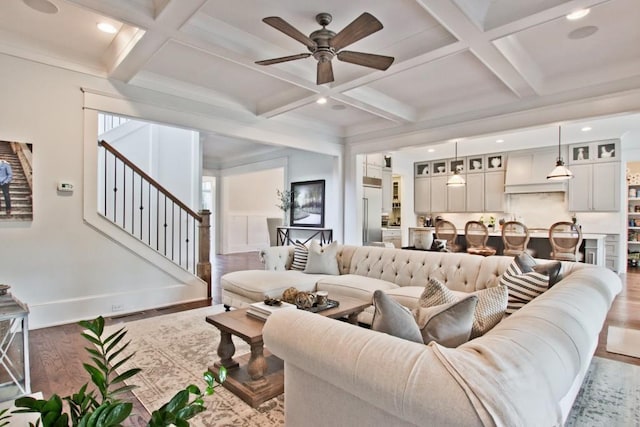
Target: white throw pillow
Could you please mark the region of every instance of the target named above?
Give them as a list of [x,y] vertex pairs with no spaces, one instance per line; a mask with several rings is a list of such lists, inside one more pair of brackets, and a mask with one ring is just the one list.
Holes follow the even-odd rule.
[[312,240],[308,249],[308,259],[303,273],[316,274],[340,275],[337,259],[338,245],[337,240],[327,246],[323,247],[316,241]]

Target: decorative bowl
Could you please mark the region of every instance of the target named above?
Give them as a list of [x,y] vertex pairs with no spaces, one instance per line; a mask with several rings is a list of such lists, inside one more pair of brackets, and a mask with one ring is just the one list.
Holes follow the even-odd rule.
[[5,295],[7,294],[8,290],[9,288],[10,290],[10,285],[2,284],[0,284],[0,296]]

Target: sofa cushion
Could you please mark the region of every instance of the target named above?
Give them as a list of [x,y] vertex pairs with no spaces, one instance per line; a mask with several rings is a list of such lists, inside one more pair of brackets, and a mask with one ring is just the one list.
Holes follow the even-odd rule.
[[403,286],[395,288],[389,289],[384,291],[385,293],[404,306],[410,309],[417,308],[419,299],[425,289],[424,286]]
[[429,307],[419,307],[413,310],[417,324],[422,334],[423,343],[428,344],[433,341],[445,347],[456,347],[468,341],[470,336],[474,320],[474,314],[478,300],[478,297],[471,295],[463,299],[446,304]]
[[294,246],[294,253],[293,260],[291,266],[292,270],[304,271],[307,263],[308,255],[308,249],[303,243],[296,239]]
[[317,281],[317,290],[329,291],[329,298],[339,297],[341,295],[371,302],[375,290],[384,290],[398,288],[396,284],[382,280],[353,274],[347,274],[338,276],[324,276]]
[[373,330],[381,332],[414,342],[423,343],[423,337],[413,314],[406,308],[397,302],[380,290],[376,290],[373,295],[373,302],[375,310],[371,328]]
[[500,278],[500,283],[508,287],[509,291],[508,303],[506,313],[511,314],[532,300],[546,291],[549,287],[549,276],[545,274],[535,271],[523,272],[518,261],[515,259]]
[[340,273],[336,256],[338,251],[338,244],[336,240],[327,246],[323,247],[316,241],[312,240],[308,249],[308,254],[306,266],[303,272],[313,274],[318,274],[339,275]]
[[285,290],[290,287],[294,287],[301,291],[315,291],[316,282],[324,276],[320,275],[305,274],[304,272],[289,270],[285,271],[245,270],[226,273],[221,279],[221,285],[224,290],[244,297],[252,301],[262,301],[265,296],[274,297],[280,297]]
[[444,284],[437,280],[433,279],[425,287],[422,295],[419,300],[418,305],[422,307],[428,307],[436,305],[450,303],[465,298],[470,295],[474,295],[478,297],[478,303],[475,310],[473,327],[471,334],[471,339],[481,336],[490,330],[501,321],[505,314],[507,308],[508,298],[508,290],[506,286],[496,286],[469,293],[449,290]]

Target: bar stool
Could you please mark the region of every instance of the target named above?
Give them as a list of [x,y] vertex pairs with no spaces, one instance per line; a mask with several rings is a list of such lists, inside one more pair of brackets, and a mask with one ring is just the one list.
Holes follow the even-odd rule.
[[572,261],[579,261],[579,257],[578,250],[582,241],[582,233],[580,228],[572,222],[567,222],[561,221],[553,224],[549,230],[549,240],[552,250],[550,254],[550,258],[555,260]]
[[449,251],[453,252],[457,252],[460,250],[460,246],[456,244],[457,234],[457,229],[455,225],[451,222],[446,220],[439,220],[435,225],[435,234],[437,239],[446,241],[446,246]]
[[522,223],[517,221],[508,221],[503,224],[502,229],[502,239],[504,247],[503,255],[513,256],[517,256],[525,252],[529,253],[530,255],[534,256],[533,251],[527,248],[530,237],[528,227]]
[[465,237],[467,244],[467,253],[485,256],[495,255],[496,249],[486,245],[488,238],[488,229],[484,224],[478,221],[468,221],[465,225]]

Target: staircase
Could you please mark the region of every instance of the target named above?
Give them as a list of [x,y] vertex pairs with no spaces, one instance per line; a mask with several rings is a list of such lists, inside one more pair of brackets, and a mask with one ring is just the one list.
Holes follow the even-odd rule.
[[12,206],[11,215],[7,215],[4,198],[0,190],[0,221],[9,220],[18,220],[31,221],[33,218],[32,193],[22,165],[17,154],[14,153],[11,147],[11,143],[6,141],[0,141],[0,159],[5,160],[11,165],[13,175],[13,179],[10,185],[11,204]]

